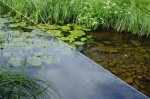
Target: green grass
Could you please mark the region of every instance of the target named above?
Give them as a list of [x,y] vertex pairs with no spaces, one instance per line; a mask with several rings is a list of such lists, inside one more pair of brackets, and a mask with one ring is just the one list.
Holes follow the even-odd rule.
[[[140,36],[145,35],[149,36],[150,32],[150,1],[148,0],[98,0],[1,0],[1,7],[7,8],[6,7],[6,6],[3,2],[4,2],[15,9],[20,12],[24,15],[30,18],[36,22],[38,23],[53,24],[61,24],[74,23],[82,25],[85,25],[94,29],[96,29],[100,26],[105,27],[112,27],[119,31],[125,31],[132,32],[132,33],[140,35]],[[12,11],[11,9],[7,7],[8,12]],[[16,13],[16,17],[20,17],[20,15]]]
[[[51,99],[53,97],[57,99],[61,99],[60,93],[58,91],[54,83],[51,81],[44,78],[44,80],[40,80],[39,78],[41,74],[42,70],[41,71],[38,75],[37,73],[37,77],[30,77],[25,75],[25,67],[26,61],[25,59],[24,65],[21,71],[19,70],[10,70],[7,68],[1,66],[0,69],[0,99]],[[47,90],[47,89],[51,89],[52,90]]]

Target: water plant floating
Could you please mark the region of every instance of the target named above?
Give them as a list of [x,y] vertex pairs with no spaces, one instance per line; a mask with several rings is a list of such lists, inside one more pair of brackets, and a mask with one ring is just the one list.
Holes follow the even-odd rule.
[[5,52],[4,51],[3,56],[7,57],[12,55],[12,52]]
[[14,58],[10,58],[8,62],[10,64],[14,66],[20,66],[22,64],[23,60],[22,58],[18,57],[12,57]]

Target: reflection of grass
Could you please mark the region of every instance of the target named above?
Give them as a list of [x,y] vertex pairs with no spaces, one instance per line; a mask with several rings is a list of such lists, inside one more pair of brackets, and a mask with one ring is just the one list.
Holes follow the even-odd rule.
[[[40,80],[39,78],[41,74],[42,70],[41,71],[38,75],[38,77],[36,78],[32,78],[24,75],[24,70],[26,62],[26,60],[25,59],[24,66],[21,72],[16,70],[17,71],[9,70],[1,66],[0,69],[0,99],[51,99],[51,97],[55,97],[57,99],[59,96],[59,99],[61,99],[61,97],[58,91],[53,82],[44,80]],[[50,87],[51,91],[47,89],[49,89]]]
[[[85,24],[85,25],[93,28],[97,28],[99,26],[109,27],[113,27],[117,29],[119,31],[124,31],[124,30],[133,32],[134,33],[139,33],[137,34],[142,35],[146,34],[149,35],[150,31],[150,2],[149,0],[43,0],[0,0],[2,1],[14,8],[18,11],[22,13],[24,15],[32,19],[36,22],[40,22],[54,24],[61,24],[72,23]],[[9,14],[12,10],[5,5],[1,3],[4,11],[8,10]],[[20,18],[22,16],[16,13],[16,16]],[[13,10],[12,14],[14,15],[15,12]]]

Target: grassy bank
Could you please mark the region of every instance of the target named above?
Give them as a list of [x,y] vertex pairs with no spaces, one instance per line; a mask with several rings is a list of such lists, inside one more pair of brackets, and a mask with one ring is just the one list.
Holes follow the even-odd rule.
[[[2,3],[3,2],[4,2],[23,14],[24,15],[32,19],[36,22],[38,23],[53,24],[59,24],[74,23],[78,24],[83,25],[83,24],[94,29],[96,29],[100,26],[105,27],[112,27],[119,31],[128,31],[141,36],[144,35],[150,36],[150,1],[148,0],[97,0],[48,0],[1,0],[1,6],[4,10],[10,14],[15,14],[15,12],[14,11],[10,13],[11,10],[7,8],[8,11],[6,11],[6,5]],[[20,14],[16,14],[17,17],[20,17]]]

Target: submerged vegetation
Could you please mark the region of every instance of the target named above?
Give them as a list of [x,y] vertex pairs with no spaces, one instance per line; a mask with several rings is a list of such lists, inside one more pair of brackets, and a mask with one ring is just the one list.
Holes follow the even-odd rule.
[[149,36],[150,32],[150,5],[150,1],[148,0],[96,0],[46,0],[1,0],[1,9],[3,9],[3,12],[7,12],[9,14],[14,15],[17,17],[21,18],[22,16],[6,6],[6,5],[2,3],[5,3],[12,7],[19,12],[33,20],[37,23],[52,24],[59,24],[63,25],[69,23],[84,25],[93,29],[97,29],[99,26],[106,27],[112,27],[119,31],[126,31],[131,32],[135,34],[137,34],[141,36],[144,35]]

